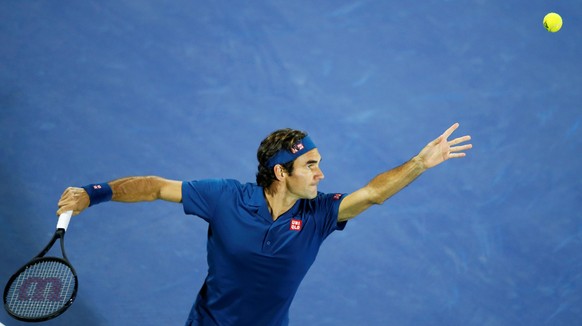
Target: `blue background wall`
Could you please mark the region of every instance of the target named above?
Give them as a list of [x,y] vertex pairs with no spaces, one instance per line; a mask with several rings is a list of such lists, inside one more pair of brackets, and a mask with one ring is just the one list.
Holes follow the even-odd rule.
[[[288,126],[308,131],[320,147],[326,179],[319,187],[324,192],[352,192],[378,173],[406,161],[455,121],[462,123],[456,135],[472,134],[474,147],[465,159],[451,161],[430,171],[382,206],[370,209],[329,238],[299,290],[291,310],[291,325],[582,325],[582,211],[581,155],[582,85],[582,3],[578,1],[427,0],[409,1],[92,1],[35,1],[1,0],[0,7],[0,277],[2,283],[46,243],[54,231],[56,204],[64,188],[131,175],[152,174],[182,180],[217,177],[254,181],[257,143],[272,130]],[[156,202],[129,205],[110,203],[93,207],[73,220],[67,234],[68,254],[81,279],[78,299],[68,312],[46,325],[182,325],[204,277],[206,223],[195,217],[183,215],[181,205]],[[551,35],[540,24],[544,15],[553,10],[565,17],[561,32]],[[1,310],[0,323],[20,325]]]

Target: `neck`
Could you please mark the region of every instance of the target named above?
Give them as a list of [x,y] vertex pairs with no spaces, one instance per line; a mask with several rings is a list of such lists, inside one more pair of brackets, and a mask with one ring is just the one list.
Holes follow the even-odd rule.
[[270,188],[264,190],[264,194],[269,210],[274,221],[283,214],[293,207],[293,206],[297,201],[299,199],[288,195],[283,189],[277,189],[274,185]]

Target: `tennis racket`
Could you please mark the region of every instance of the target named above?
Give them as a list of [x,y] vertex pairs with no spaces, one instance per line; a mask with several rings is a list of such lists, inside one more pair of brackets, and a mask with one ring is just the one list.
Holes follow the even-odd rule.
[[[78,284],[77,275],[66,256],[64,246],[64,236],[73,211],[67,211],[59,216],[56,232],[44,249],[35,257],[16,272],[9,280],[4,290],[3,300],[6,311],[13,317],[19,320],[31,322],[44,321],[59,316],[72,304],[76,296]],[[44,257],[58,239],[60,239],[62,258],[54,257]]]

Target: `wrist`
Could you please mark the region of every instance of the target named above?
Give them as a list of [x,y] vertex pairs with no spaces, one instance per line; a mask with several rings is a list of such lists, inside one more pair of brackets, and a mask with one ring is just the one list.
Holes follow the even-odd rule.
[[419,172],[419,175],[428,169],[422,158],[419,155],[412,157],[411,162],[413,163],[414,169],[415,170]]
[[90,200],[89,207],[104,202],[111,201],[113,193],[111,188],[108,183],[101,183],[99,184],[92,184],[82,187],[87,193]]

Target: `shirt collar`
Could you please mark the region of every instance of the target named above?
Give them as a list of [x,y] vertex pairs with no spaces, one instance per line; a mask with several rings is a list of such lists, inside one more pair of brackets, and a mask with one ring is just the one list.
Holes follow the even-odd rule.
[[264,196],[264,188],[255,184],[254,184],[248,203],[253,206],[258,207],[263,206],[261,205],[266,205],[266,200]]
[[[254,185],[248,201],[248,204],[257,208],[264,207],[266,208],[268,213],[268,207],[267,202],[264,195],[264,188],[255,184]],[[282,214],[285,215],[289,213],[293,215],[296,214],[299,209],[299,205],[302,200],[300,198],[286,213]],[[269,213],[269,217],[271,217],[270,215]]]

